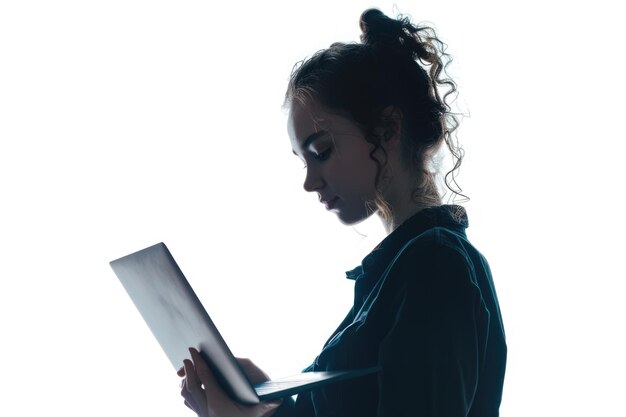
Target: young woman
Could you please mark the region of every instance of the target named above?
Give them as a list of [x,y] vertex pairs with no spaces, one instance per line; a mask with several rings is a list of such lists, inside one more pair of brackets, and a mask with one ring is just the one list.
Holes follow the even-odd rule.
[[[186,404],[200,416],[338,416],[353,417],[376,416],[498,416],[506,361],[506,345],[500,311],[489,267],[484,257],[466,239],[467,218],[463,207],[443,204],[433,168],[433,157],[444,144],[456,160],[454,169],[446,175],[446,185],[455,194],[454,177],[462,156],[451,135],[458,124],[446,100],[457,86],[443,75],[447,56],[433,29],[414,25],[406,18],[391,19],[373,8],[361,14],[362,43],[334,44],[295,67],[288,87],[285,104],[289,110],[288,131],[293,151],[306,165],[305,191],[317,193],[320,201],[345,224],[355,224],[376,213],[384,222],[388,235],[348,276],[355,281],[354,305],[307,371],[315,371],[380,366],[381,372],[298,395],[297,401],[273,402],[250,407],[234,403],[220,388],[198,353],[192,349],[192,361],[185,361],[182,393]],[[248,361],[242,364],[254,382],[266,379],[264,373]]]

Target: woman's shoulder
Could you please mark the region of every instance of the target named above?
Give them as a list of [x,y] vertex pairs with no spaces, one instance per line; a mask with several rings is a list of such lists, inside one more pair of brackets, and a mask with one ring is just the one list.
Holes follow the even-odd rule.
[[430,258],[444,255],[449,256],[460,256],[464,258],[469,258],[469,251],[476,250],[463,233],[459,233],[459,231],[443,226],[436,226],[426,230],[407,241],[405,245],[400,249],[396,257],[402,256],[407,257],[426,257]]
[[387,269],[388,273],[397,276],[402,280],[419,278],[420,281],[427,281],[431,278],[439,281],[444,280],[463,281],[477,283],[477,275],[490,274],[487,262],[480,252],[469,242],[464,234],[447,227],[437,226],[424,231],[406,242],[404,246],[398,251]]

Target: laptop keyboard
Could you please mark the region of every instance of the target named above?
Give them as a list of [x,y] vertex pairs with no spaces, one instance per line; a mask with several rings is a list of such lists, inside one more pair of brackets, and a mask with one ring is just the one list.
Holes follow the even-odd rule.
[[314,373],[306,372],[301,374],[275,380],[268,381],[255,385],[256,394],[262,395],[268,392],[272,392],[278,390],[283,390],[292,387],[300,386],[318,381],[324,372],[316,372]]

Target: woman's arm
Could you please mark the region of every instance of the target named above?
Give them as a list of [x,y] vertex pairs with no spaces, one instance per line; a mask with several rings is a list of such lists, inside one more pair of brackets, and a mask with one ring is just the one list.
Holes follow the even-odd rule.
[[408,248],[396,261],[388,274],[400,274],[405,285],[403,289],[403,296],[397,310],[395,323],[380,345],[379,360],[382,370],[379,379],[379,416],[466,416],[471,406],[477,386],[479,374],[484,358],[489,319],[489,313],[485,306],[471,266],[463,254],[453,248],[442,245],[432,245],[425,247]]

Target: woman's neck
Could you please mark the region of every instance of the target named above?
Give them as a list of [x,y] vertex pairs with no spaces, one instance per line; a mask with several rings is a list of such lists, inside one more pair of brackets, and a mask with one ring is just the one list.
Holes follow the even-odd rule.
[[392,208],[390,217],[386,218],[380,215],[378,216],[380,217],[384,227],[388,236],[391,233],[405,221],[412,217],[425,208],[432,206],[433,205],[416,204],[395,209]]
[[382,197],[387,210],[378,212],[388,235],[392,232],[405,221],[424,209],[430,207],[442,205],[440,196],[434,183],[430,177],[420,181],[413,170],[407,169],[402,161],[396,155],[396,159],[389,161],[389,170],[390,174],[387,186],[383,193]]

